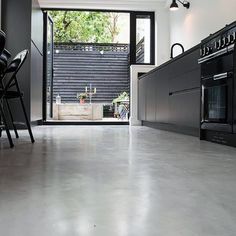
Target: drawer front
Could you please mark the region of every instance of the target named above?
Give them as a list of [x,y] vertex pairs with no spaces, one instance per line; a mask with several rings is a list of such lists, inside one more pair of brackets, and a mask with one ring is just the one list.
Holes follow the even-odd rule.
[[169,85],[170,83],[169,89],[170,91],[168,92],[174,92],[189,89],[196,88],[200,88],[200,68],[198,68],[194,70],[178,76],[176,77],[171,77],[169,80]]

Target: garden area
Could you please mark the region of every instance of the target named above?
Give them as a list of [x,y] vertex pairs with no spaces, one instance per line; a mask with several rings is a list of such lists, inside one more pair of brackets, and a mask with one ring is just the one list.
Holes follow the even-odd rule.
[[50,16],[54,24],[53,37],[54,44],[53,51],[53,83],[48,83],[48,102],[53,99],[53,116],[48,119],[57,120],[92,120],[111,121],[127,121],[129,116],[129,88],[130,84],[129,71],[129,22],[129,15],[125,13],[87,12],[78,11],[51,11]]

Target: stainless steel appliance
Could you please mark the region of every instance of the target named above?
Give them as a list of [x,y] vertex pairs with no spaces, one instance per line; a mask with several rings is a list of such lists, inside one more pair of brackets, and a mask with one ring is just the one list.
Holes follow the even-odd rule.
[[204,140],[209,138],[213,141],[227,144],[228,137],[232,138],[236,138],[231,135],[225,135],[236,133],[236,89],[234,92],[234,88],[236,84],[236,75],[235,71],[236,67],[236,52],[235,48],[236,40],[236,21],[223,29],[205,39],[201,43],[201,56],[198,62],[201,64],[201,122],[200,126],[201,130],[201,136]]

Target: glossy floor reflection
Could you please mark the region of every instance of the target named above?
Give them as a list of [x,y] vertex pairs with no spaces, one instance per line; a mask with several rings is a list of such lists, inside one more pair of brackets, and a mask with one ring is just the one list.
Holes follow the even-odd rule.
[[141,127],[130,128],[126,126],[111,127],[107,126],[60,126],[58,127],[36,127],[34,131],[37,142],[31,146],[26,132],[21,132],[21,139],[17,141],[15,150],[10,150],[5,139],[1,139],[0,166],[0,234],[6,236],[153,236],[236,236],[236,149],[205,142],[200,142],[197,138]]

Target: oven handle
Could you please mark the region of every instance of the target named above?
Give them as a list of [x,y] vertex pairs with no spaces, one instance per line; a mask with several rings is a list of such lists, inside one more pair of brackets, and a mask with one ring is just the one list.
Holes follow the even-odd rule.
[[213,79],[214,81],[224,79],[228,77],[228,72],[219,74],[213,76]]
[[234,50],[234,45],[231,45],[226,48],[222,49],[221,50],[209,55],[202,58],[198,59],[198,64],[201,64],[217,57],[225,54]]
[[231,78],[233,76],[233,72],[229,71],[231,72],[228,72],[217,74],[213,76],[209,77],[202,77],[201,80],[204,81],[213,80],[215,81],[224,79],[229,78]]

